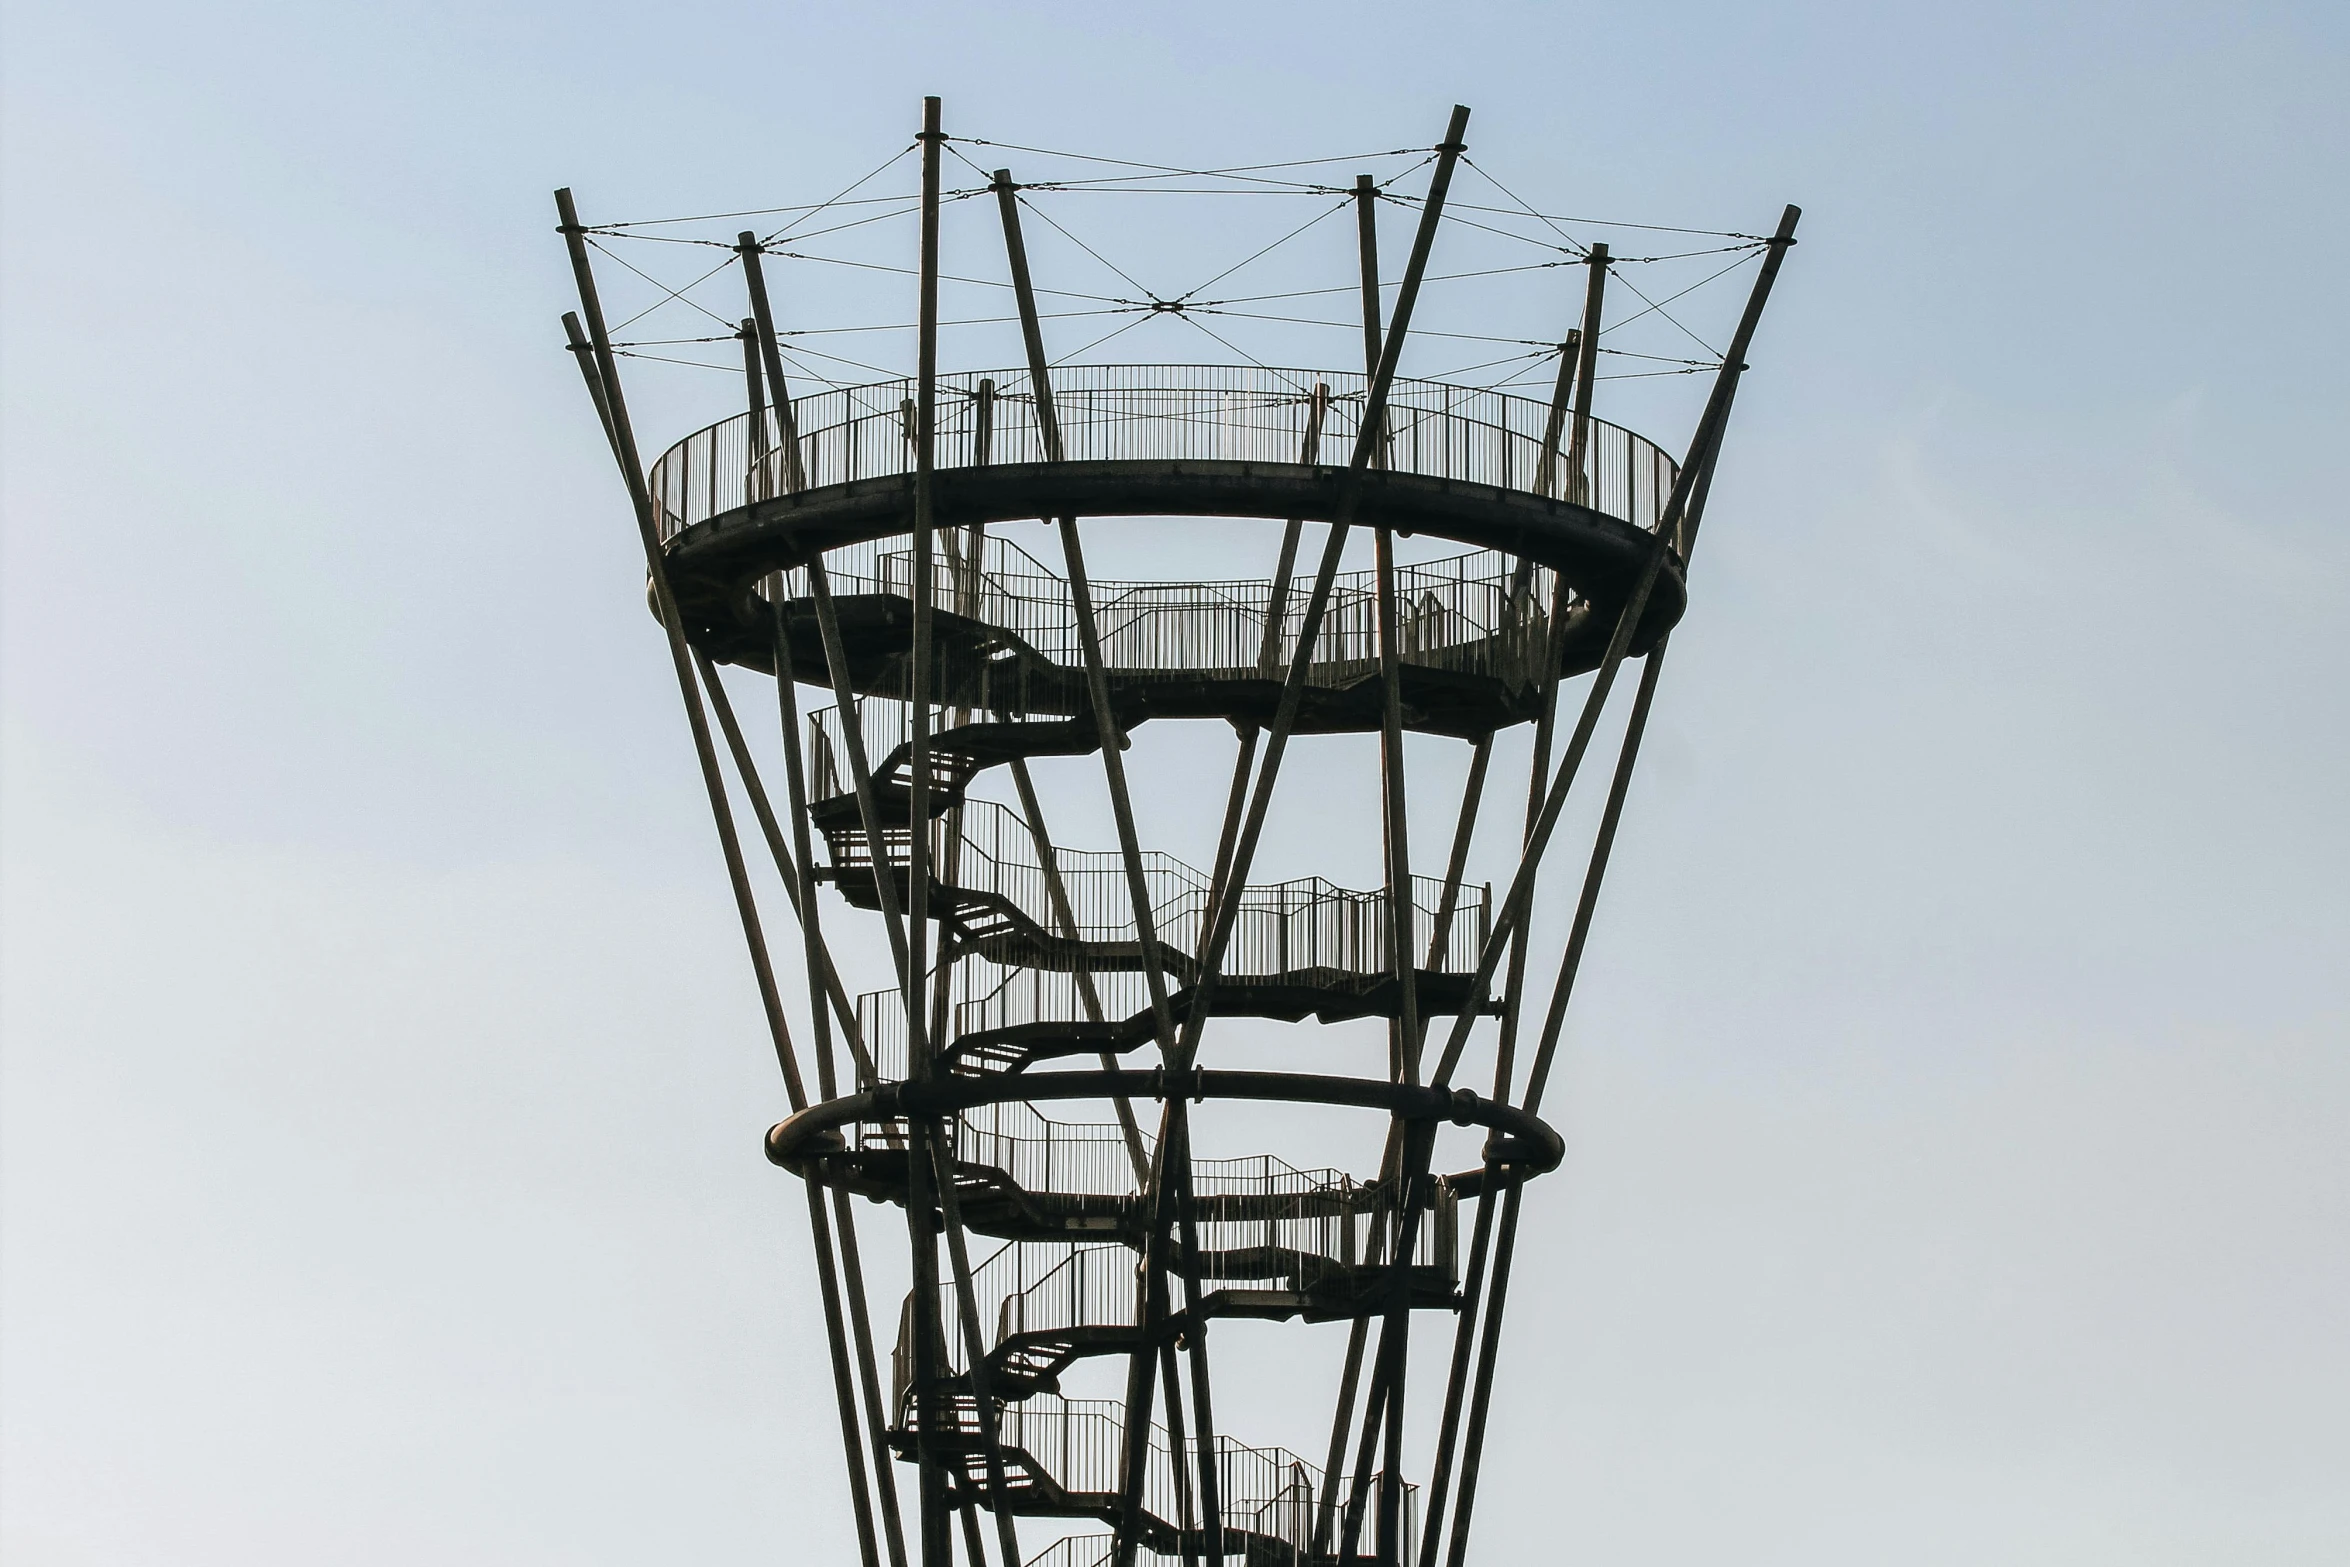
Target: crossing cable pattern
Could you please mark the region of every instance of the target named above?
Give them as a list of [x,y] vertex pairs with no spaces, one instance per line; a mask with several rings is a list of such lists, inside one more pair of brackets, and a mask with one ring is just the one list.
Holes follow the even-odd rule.
[[[1259,165],[1197,166],[1060,151],[1032,154],[1047,163],[1022,178],[1023,199],[1038,223],[1118,286],[1093,291],[1059,282],[1039,289],[1040,297],[1096,310],[1119,324],[1058,354],[1073,363],[1108,339],[1180,321],[1183,332],[1208,333],[1211,316],[1311,329],[1346,325],[1252,308],[1322,292],[1311,287],[1267,286],[1209,297],[1230,276],[1298,256],[1285,275],[1305,285],[1315,263],[1297,252],[1322,222],[1345,207],[1353,193],[1334,171],[1371,166],[1379,201],[1409,210],[1421,199],[1409,183],[1434,163],[1435,149],[1423,146],[1345,158],[1285,160]],[[1433,271],[1425,282],[1474,315],[1477,282],[1581,264],[1592,229],[1720,240],[1719,245],[1650,245],[1643,254],[1619,254],[1616,265],[1673,274],[1717,255],[1745,259],[1765,241],[1736,230],[1552,216],[1519,199],[1485,165],[1468,165],[1505,203],[1452,201],[1454,237],[1538,252],[1538,258],[1511,262],[1496,251],[1490,264]],[[923,200],[915,188],[875,193],[919,148],[918,138],[827,200],[743,212],[781,220],[760,238],[766,254],[798,267],[913,280],[917,273],[892,235],[919,221]],[[1168,264],[1158,251],[1138,262],[1120,254],[1135,241],[1108,242],[1083,207],[1087,197],[1152,198],[1147,204],[1303,203],[1303,210],[1233,256],[1204,266],[1190,287],[1154,290],[1137,281]],[[587,231],[600,251],[641,269],[652,296],[617,331],[651,315],[682,310],[705,322],[729,313],[703,297],[733,263],[733,257],[671,281],[647,258],[620,258],[623,244],[732,248],[732,240],[696,231],[730,219],[724,212],[600,223]],[[940,146],[973,180],[940,191],[940,204],[952,208],[990,195],[987,173],[967,150],[1024,145],[952,135]],[[824,331],[866,334],[909,347],[918,323],[903,315]],[[999,311],[961,311],[939,324],[958,340],[1011,324]],[[961,267],[940,277],[962,293],[1003,294],[1008,283]],[[1673,297],[1714,279],[1676,278],[1663,290],[1627,281],[1636,297],[1670,307]],[[1489,339],[1535,349],[1518,334],[1455,330],[1450,322],[1430,322],[1421,335]],[[1219,349],[1242,359],[1265,356],[1263,344],[1217,331]],[[892,353],[840,355],[847,368],[886,365]],[[786,332],[794,353],[807,348],[808,326]],[[659,355],[726,371],[726,364]],[[619,353],[645,355],[645,347],[619,343]],[[1235,227],[1256,226],[1236,209]]]
[[[1466,1559],[1526,1182],[1558,1164],[1561,1145],[1539,1118],[1740,374],[1797,214],[1763,237],[1547,216],[1467,159],[1463,108],[1432,148],[1213,168],[1059,153],[946,136],[935,98],[910,146],[823,203],[587,226],[557,197],[582,307],[565,331],[627,489],[788,1102],[768,1157],[803,1178],[858,1548],[867,1567],[1165,1562],[1456,1567]],[[1379,887],[1252,880],[1289,748],[1324,733],[1378,735]],[[1215,1323],[1346,1322],[1348,1347],[1320,1462],[1218,1429]],[[1186,290],[1161,294],[1041,202],[1135,194],[1298,199],[1310,210]],[[1489,388],[1399,375],[1428,285],[1494,286],[1573,265],[1588,279],[1580,318],[1555,341],[1432,325],[1421,336],[1512,346]],[[1251,516],[1284,522],[1277,566],[1262,582],[1106,582],[1088,571],[1081,515]],[[1538,881],[1567,799],[1626,660],[1643,669],[1522,1089],[1518,1061]],[[1238,742],[1211,868],[1194,871],[1145,846],[1124,754],[1139,726],[1228,722]],[[1385,1131],[1375,1175],[1197,1151],[1201,1107],[1251,1099],[1377,1116]],[[1384,1021],[1385,1068],[1369,1077],[1202,1065],[1215,1017],[1305,1022]],[[745,410],[642,462],[617,374],[620,356],[741,373]],[[779,329],[768,260],[917,282],[909,324]],[[1047,354],[1046,321],[1130,314],[1113,336],[1178,318],[1238,363],[1107,367]],[[1712,373],[1713,389],[1680,461],[1593,414],[1596,381]],[[809,1097],[734,813],[740,791],[798,926],[817,1098]],[[1525,824],[1501,895],[1468,879],[1498,731],[1534,725]],[[1600,342],[1649,320],[1706,343],[1667,309],[1758,256],[1762,264],[1726,354],[1698,359]],[[1052,841],[1032,760],[1097,755],[1116,848],[1076,852]],[[1410,759],[1454,741],[1471,747],[1441,879],[1413,874]],[[1346,210],[1356,215],[1357,283],[1206,298],[1238,273],[1279,263]],[[854,1195],[900,1207],[910,1250],[885,1379]],[[1364,371],[1282,370],[1204,318],[1363,333]],[[779,818],[721,673],[728,664],[776,678],[787,822]],[[1433,1440],[1406,1440],[1410,1327],[1427,1310],[1457,1313]],[[731,330],[614,342],[591,263],[601,254],[657,296],[622,325],[685,309]],[[725,261],[674,286],[614,253],[622,241],[714,246],[694,226],[741,216],[785,221],[734,236]],[[894,986],[853,996],[834,957],[827,902],[878,917]],[[943,268],[942,212],[992,194],[1007,277]],[[1031,281],[1024,215],[1134,292],[1041,290]],[[942,372],[941,336],[1017,324],[1023,370]],[[911,376],[809,348],[810,334],[913,331]],[[1604,321],[1604,289],[1629,266],[1714,265],[1687,288],[1627,288],[1643,309]],[[1540,248],[1540,262],[1433,269],[1440,231]],[[1620,258],[1583,226],[1716,237],[1729,243]],[[809,239],[867,241],[913,219],[916,263],[806,251]],[[1413,243],[1397,280],[1379,274],[1379,208],[1413,214]],[[1361,302],[1359,323],[1231,308],[1346,293]],[[989,528],[1041,518],[1061,544],[1047,568]],[[1014,315],[942,312],[941,285],[1009,293]],[[1108,1525],[1023,1554],[1016,1517]],[[962,147],[1018,151],[1049,165],[1027,180],[979,168]],[[1594,676],[1554,764],[1557,698],[1584,671]],[[1484,1132],[1473,1163],[1444,1174],[1448,1123]],[[739,266],[747,318],[696,292]],[[1510,205],[1451,201],[1465,163]],[[1448,561],[1403,558],[1406,535],[1472,546]],[[862,193],[918,151],[918,192]],[[813,375],[800,353],[882,375],[860,386]],[[735,341],[737,366],[648,353]],[[1546,407],[1499,390],[1545,369],[1555,382]],[[1490,1093],[1451,1085],[1490,1046]],[[1298,580],[1307,526],[1324,528],[1318,564]],[[1356,530],[1369,533],[1370,568],[1342,570]],[[802,713],[799,682],[829,689],[831,708]],[[1064,1118],[1060,1101],[1109,1107],[1110,1121]],[[1664,367],[1600,375],[1602,353]],[[950,156],[985,182],[947,190]],[[894,1466],[915,1467],[911,1520]],[[792,365],[827,390],[792,396]],[[999,768],[1018,806],[985,797]]]

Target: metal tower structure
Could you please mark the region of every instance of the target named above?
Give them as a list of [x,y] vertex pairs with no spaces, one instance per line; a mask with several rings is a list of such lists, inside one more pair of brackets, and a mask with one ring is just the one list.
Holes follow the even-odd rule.
[[[642,460],[592,262],[618,228],[582,225],[567,190],[556,195],[580,302],[563,324],[627,489],[791,1113],[767,1135],[767,1157],[803,1184],[832,1379],[837,1421],[864,1567],[1128,1567],[1135,1562],[1459,1567],[1466,1560],[1525,1190],[1564,1156],[1540,1110],[1745,358],[1798,215],[1722,248],[1755,265],[1750,291],[1680,456],[1593,414],[1610,250],[1580,244],[1581,318],[1559,343],[1550,399],[1398,375],[1465,151],[1465,108],[1421,158],[1424,187],[1318,187],[1359,218],[1362,369],[1056,364],[1029,268],[1023,187],[1004,169],[967,191],[1001,219],[1001,268],[1026,363],[985,374],[939,367],[943,130],[932,98],[920,134],[914,374],[793,396],[760,236],[739,236],[743,410]],[[1326,735],[1378,737],[1379,884],[1253,879],[1285,762]],[[1308,1453],[1250,1442],[1220,1424],[1212,1348],[1249,1322],[1344,1338],[1336,1385],[1316,1394]],[[1254,519],[1279,529],[1278,564],[1265,581],[1103,581],[1087,571],[1087,539],[1140,518]],[[1141,726],[1181,726],[1221,812],[1213,864],[1198,870],[1146,844],[1125,757]],[[1248,1100],[1359,1119],[1380,1138],[1377,1162],[1342,1172],[1278,1148],[1235,1159],[1194,1153],[1194,1129]],[[1562,813],[1628,662],[1640,667],[1594,837],[1581,860],[1563,946],[1528,939]],[[1498,734],[1531,728],[1525,805],[1501,812],[1514,866],[1498,886],[1466,877]],[[1441,875],[1414,869],[1409,751],[1469,749]],[[1106,793],[1115,847],[1081,852],[1054,843],[1033,762]],[[773,677],[781,735],[764,765],[719,676],[722,664]],[[1253,1067],[1247,1042],[1275,1022],[1308,1032],[1325,1071]],[[1379,276],[1378,201],[1418,209],[1400,279]],[[789,955],[772,948],[753,857],[769,859],[800,936]],[[892,1208],[905,1245],[902,1294],[873,1287],[899,1267],[855,1197]],[[1061,557],[1048,565],[999,530],[1022,521],[1049,527]],[[851,929],[889,985],[860,995],[847,984]],[[1398,538],[1445,541],[1451,556],[1406,562]],[[1411,1388],[1414,1332],[1439,1379]],[[1348,541],[1368,539],[1371,563],[1345,570]],[[1227,786],[1219,735],[1238,737]]]

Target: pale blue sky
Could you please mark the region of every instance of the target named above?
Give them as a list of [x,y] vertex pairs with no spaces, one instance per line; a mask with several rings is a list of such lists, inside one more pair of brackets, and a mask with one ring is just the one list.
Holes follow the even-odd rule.
[[[2350,866],[2342,183],[2350,27],[2325,6],[618,7],[18,4],[5,17],[0,881],[0,1550],[22,1567],[853,1559],[821,1399],[799,1202],[756,1148],[780,1101],[617,488],[553,321],[570,300],[547,192],[571,183],[591,217],[763,205],[841,183],[905,140],[929,91],[957,128],[1004,140],[1204,161],[1422,144],[1465,101],[1477,154],[1585,211],[1756,228],[1792,199],[1808,214],[1748,378],[1553,1108],[1575,1151],[1529,1212],[1543,1247],[1478,1529],[1493,1557],[1617,1564],[2319,1564],[2350,1555]],[[731,410],[647,382],[648,446]]]

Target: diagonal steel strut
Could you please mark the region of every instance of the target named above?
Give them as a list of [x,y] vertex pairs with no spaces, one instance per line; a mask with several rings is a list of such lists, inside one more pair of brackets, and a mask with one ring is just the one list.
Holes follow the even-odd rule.
[[[733,819],[683,633],[595,282],[570,191],[556,192],[558,211],[586,322],[566,314],[566,334],[628,490],[667,642],[772,1039],[792,1104],[803,1107],[805,1095]],[[832,1266],[832,1240],[821,1201],[810,1201],[810,1217],[847,1458],[858,1515],[860,1544],[866,1567],[876,1567],[876,1553],[842,1328],[838,1281]]]

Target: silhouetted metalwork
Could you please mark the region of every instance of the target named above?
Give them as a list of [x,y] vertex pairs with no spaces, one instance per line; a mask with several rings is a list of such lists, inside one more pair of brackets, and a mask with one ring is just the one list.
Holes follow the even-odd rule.
[[[1609,251],[1588,248],[1586,301],[1547,402],[1396,375],[1464,142],[1465,109],[1435,147],[1406,270],[1382,309],[1372,181],[1358,180],[1365,370],[1179,365],[1048,366],[1013,180],[993,175],[1027,365],[949,374],[936,368],[940,122],[932,99],[924,123],[918,374],[792,396],[755,235],[743,235],[745,409],[640,461],[581,224],[558,195],[582,304],[566,330],[626,483],[793,1115],[769,1133],[768,1157],[804,1181],[852,1504],[866,1565],[1100,1567],[1150,1561],[1457,1567],[1466,1554],[1525,1185],[1564,1154],[1538,1114],[1747,348],[1797,219],[1787,208],[1683,457],[1591,414]],[[1295,737],[1378,734],[1384,884],[1250,880],[1269,804]],[[1208,1350],[1213,1322],[1348,1323],[1348,1351],[1320,1457],[1246,1442],[1217,1430]],[[1198,868],[1142,846],[1120,753],[1138,725],[1194,720],[1236,730],[1240,747],[1214,865]],[[1284,524],[1279,570],[1265,580],[1107,581],[1084,570],[1080,516],[1255,517]],[[1626,659],[1643,670],[1547,1006],[1525,1049],[1532,896],[1563,806]],[[1385,1156],[1367,1173],[1192,1153],[1194,1111],[1244,1099],[1351,1109],[1384,1121]],[[1198,1064],[1210,1018],[1386,1023],[1383,1077]],[[816,1093],[808,1093],[718,755],[721,737],[801,931]],[[1472,758],[1443,875],[1411,870],[1406,735],[1468,742]],[[1519,862],[1505,887],[1465,878],[1497,731],[1534,726]],[[1043,757],[1098,758],[1120,842],[1093,852],[1053,844],[1028,764]],[[1408,1333],[1450,1316],[1451,1355],[1426,1466],[1404,1444]],[[852,1196],[894,1204],[906,1220],[912,1288],[893,1307],[870,1300]],[[786,795],[778,812],[716,665],[775,675]],[[852,995],[834,967],[824,903],[879,915],[896,983]],[[1065,559],[1050,566],[987,529],[1023,518],[1055,524]],[[1488,1092],[1453,1084],[1481,1021],[1496,1049]],[[1123,1368],[1123,1398],[1063,1396],[1090,1361]],[[1020,1517],[1097,1522],[1022,1557]],[[1436,1150],[1445,1126],[1483,1132],[1473,1165],[1445,1172]],[[1458,542],[1464,553],[1410,564],[1393,558],[1399,531]],[[1376,565],[1339,570],[1351,529],[1369,529]],[[1302,526],[1327,528],[1318,566],[1299,570]],[[1591,686],[1562,734],[1559,695],[1586,673]],[[894,1470],[913,1467],[911,1529]]]

